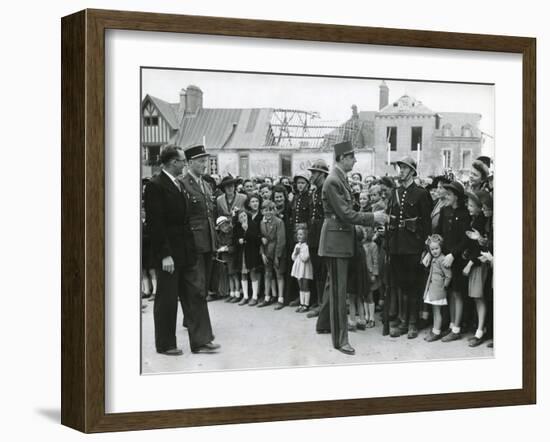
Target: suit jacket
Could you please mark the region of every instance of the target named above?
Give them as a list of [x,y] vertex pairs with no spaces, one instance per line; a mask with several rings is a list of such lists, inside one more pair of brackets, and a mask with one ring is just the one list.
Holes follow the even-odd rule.
[[188,213],[188,203],[185,196],[165,173],[161,172],[150,180],[145,188],[144,201],[146,216],[146,223],[148,227],[152,262],[154,268],[161,268],[161,262],[163,258],[171,256],[176,266],[181,267],[193,264],[196,260],[196,255],[193,237],[190,229]]
[[222,216],[226,216],[231,219],[233,216],[232,210],[235,207],[242,210],[247,199],[246,195],[241,194],[236,192],[233,203],[229,207],[225,194],[218,196],[216,200],[216,217]]
[[325,217],[321,231],[319,246],[319,256],[342,258],[350,258],[354,256],[355,236],[355,232],[354,225],[374,225],[374,217],[372,213],[357,212],[353,210],[353,202],[352,191],[347,181],[345,173],[337,166],[335,166],[325,181],[322,190],[322,194],[323,206]]
[[191,174],[187,173],[180,181],[183,187],[184,192],[188,198],[189,218],[190,228],[193,234],[197,253],[202,253],[213,252],[215,249],[215,240],[216,236],[214,224],[214,205],[212,199],[212,190],[209,184],[203,180],[204,194],[199,184]]

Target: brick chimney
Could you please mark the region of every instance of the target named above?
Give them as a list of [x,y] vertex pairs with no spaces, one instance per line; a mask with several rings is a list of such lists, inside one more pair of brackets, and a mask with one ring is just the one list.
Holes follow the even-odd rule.
[[181,114],[184,114],[186,109],[186,91],[183,87],[180,91],[179,108],[180,109],[178,109]]
[[379,110],[380,110],[388,105],[389,99],[389,89],[384,80],[381,84],[379,87]]
[[203,104],[203,94],[202,90],[198,87],[193,85],[189,85],[186,90],[185,111],[185,115],[196,115],[201,108],[202,110]]

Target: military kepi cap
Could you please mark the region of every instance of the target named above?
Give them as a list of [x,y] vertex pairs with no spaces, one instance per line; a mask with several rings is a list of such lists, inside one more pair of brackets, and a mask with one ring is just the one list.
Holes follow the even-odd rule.
[[345,142],[338,143],[334,145],[334,152],[336,157],[348,154],[350,154],[354,153],[354,150],[352,145],[350,141],[343,141]]
[[398,166],[403,165],[404,165],[412,169],[413,170],[415,175],[417,175],[417,166],[416,161],[412,158],[407,156],[396,162]]
[[184,152],[186,160],[196,159],[202,157],[209,156],[205,149],[205,146],[201,145],[197,145],[188,148],[184,150]]

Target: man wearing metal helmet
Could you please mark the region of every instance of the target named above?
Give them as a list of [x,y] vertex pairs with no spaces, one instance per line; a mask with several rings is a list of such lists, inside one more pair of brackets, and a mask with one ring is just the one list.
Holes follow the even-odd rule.
[[[314,281],[312,294],[311,305],[318,304],[307,314],[308,319],[319,315],[320,305],[322,301],[324,288],[326,279],[326,267],[318,253],[321,229],[324,218],[324,213],[322,199],[322,188],[329,171],[328,165],[322,158],[312,163],[311,167],[307,169],[311,172],[311,185],[315,187],[310,196],[310,218],[308,224],[308,243],[310,255],[313,267]],[[323,328],[330,329],[329,317],[323,323]]]
[[390,280],[400,292],[401,300],[400,324],[398,329],[391,331],[391,337],[397,337],[403,334],[407,334],[409,339],[415,339],[418,335],[417,322],[421,299],[422,270],[420,260],[427,236],[431,234],[431,200],[429,192],[423,188],[415,184],[414,179],[417,174],[417,164],[411,157],[406,157],[397,162],[399,169],[399,187],[393,190],[390,196],[387,212],[390,217],[388,233],[388,249],[390,257]]
[[[327,282],[325,286],[326,295],[329,299],[330,319],[330,329],[333,347],[345,354],[352,355],[356,352],[350,345],[348,340],[346,299],[349,261],[353,258],[355,241],[355,225],[371,226],[377,224],[384,224],[388,217],[382,212],[370,213],[353,211],[353,202],[352,191],[347,179],[347,173],[351,171],[356,161],[354,149],[350,142],[346,141],[335,145],[335,165],[325,181],[322,190],[323,207],[325,216],[320,236],[319,249],[319,255],[325,259],[327,267]],[[318,320],[322,318],[324,314],[322,306]],[[330,330],[321,330],[317,327],[318,332],[327,332]]]

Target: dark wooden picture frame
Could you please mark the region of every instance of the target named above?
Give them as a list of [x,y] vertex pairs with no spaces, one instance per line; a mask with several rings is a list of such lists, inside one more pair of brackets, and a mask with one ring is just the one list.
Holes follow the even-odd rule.
[[[86,432],[97,432],[317,418],[530,404],[536,401],[536,42],[533,38],[332,25],[98,10],[86,10],[62,18],[62,331],[62,424]],[[523,319],[522,388],[511,390],[464,392],[441,394],[292,403],[110,414],[105,413],[105,90],[105,33],[107,29],[133,30],[349,43],[514,53],[522,55],[523,79]]]

